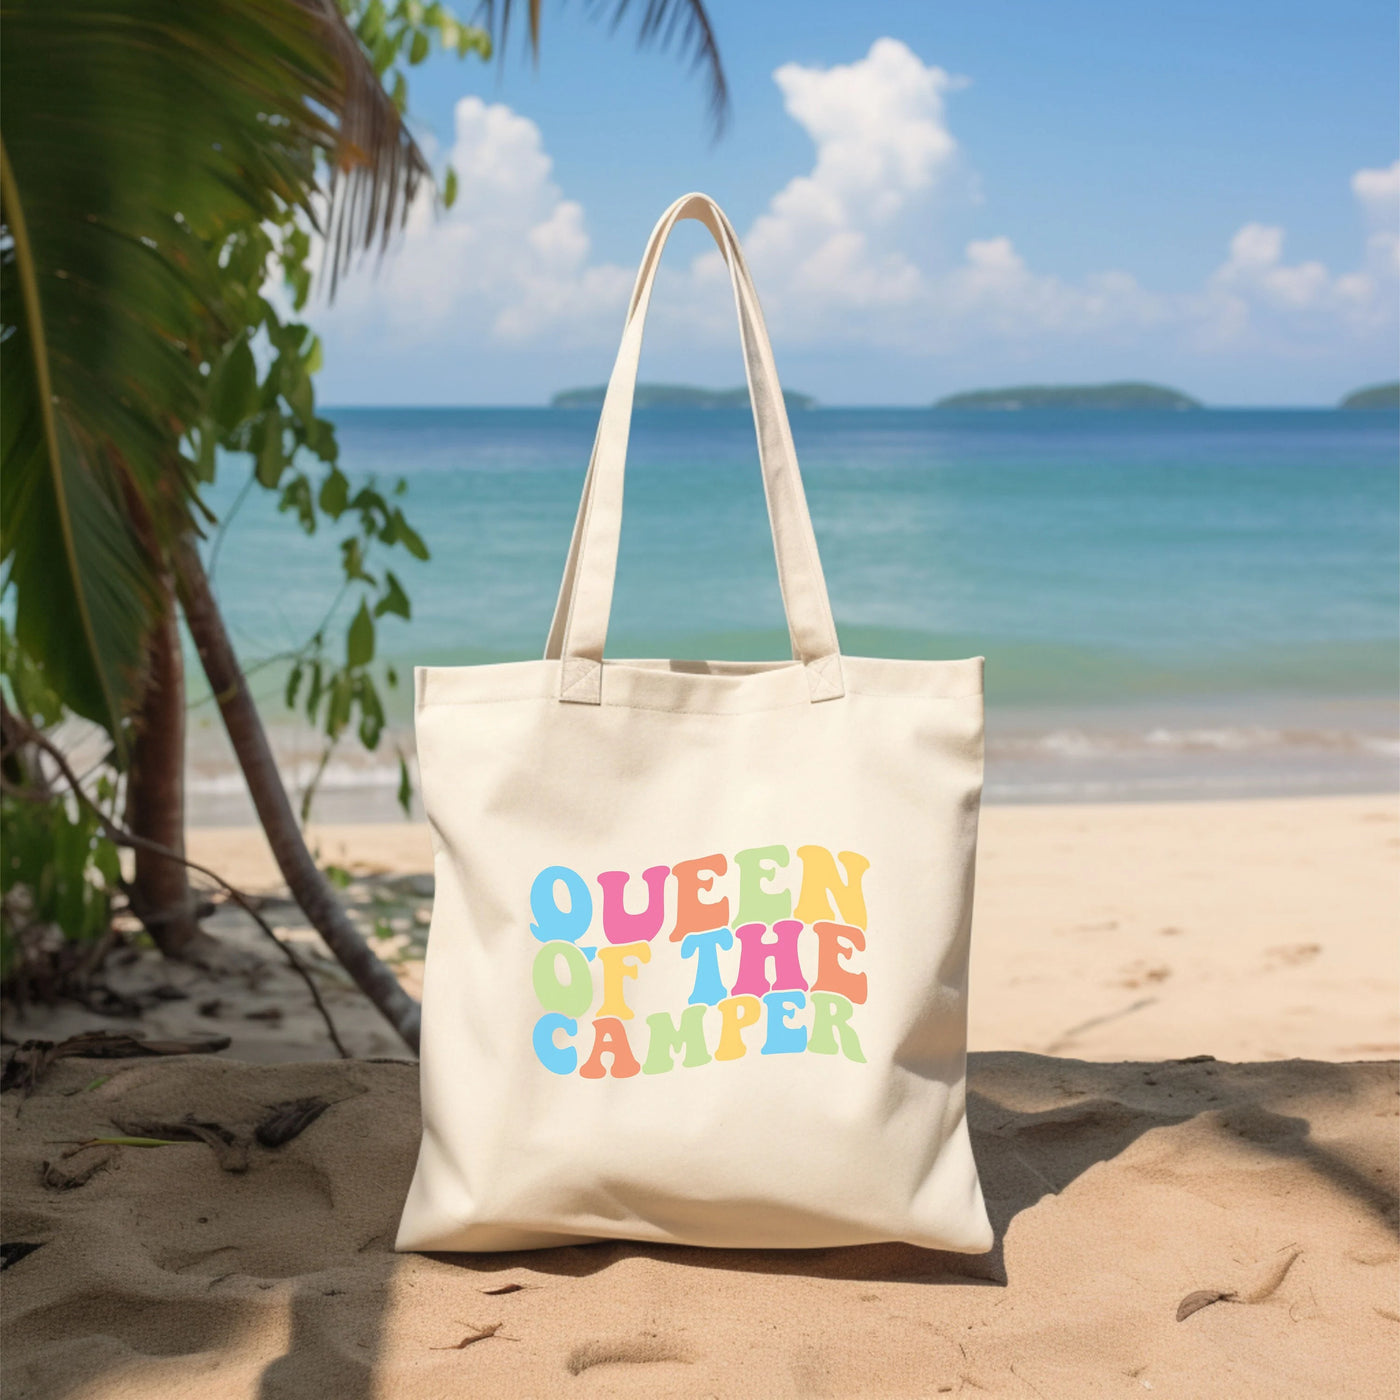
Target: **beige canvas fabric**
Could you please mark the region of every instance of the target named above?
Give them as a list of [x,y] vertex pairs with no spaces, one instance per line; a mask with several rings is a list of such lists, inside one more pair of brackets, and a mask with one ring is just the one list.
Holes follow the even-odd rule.
[[[894,1240],[954,1251],[983,1252],[992,1242],[964,1117],[966,982],[983,734],[982,661],[877,660],[841,656],[760,306],[732,228],[713,200],[695,193],[675,202],[658,223],[645,252],[601,419],[544,660],[417,671],[417,733],[423,792],[435,847],[436,899],[427,954],[422,1043],[423,1143],[396,1243],[399,1250],[503,1250],[618,1238],[729,1247],[817,1247]],[[679,219],[696,218],[712,232],[732,277],[793,659],[768,663],[603,660],[621,519],[625,454],[645,317],[664,241]]]

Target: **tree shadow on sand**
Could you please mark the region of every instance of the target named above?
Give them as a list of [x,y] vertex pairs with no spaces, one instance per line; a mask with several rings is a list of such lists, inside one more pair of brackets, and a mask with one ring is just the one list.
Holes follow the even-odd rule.
[[[132,1088],[93,1102],[81,1091],[92,1075],[84,1064],[61,1065],[27,1106],[50,1115],[42,1129],[6,1111],[7,1239],[42,1245],[6,1268],[6,1394],[46,1398],[93,1392],[95,1369],[110,1378],[148,1376],[152,1393],[170,1393],[171,1368],[233,1367],[261,1400],[327,1396],[363,1400],[394,1386],[379,1371],[391,1351],[397,1369],[409,1346],[449,1350],[502,1315],[482,1310],[492,1290],[519,1278],[586,1279],[640,1257],[681,1270],[728,1271],[785,1278],[1002,1287],[1009,1283],[1005,1241],[1019,1216],[1163,1128],[1162,1160],[1175,1174],[1210,1173],[1221,1149],[1243,1153],[1244,1167],[1297,1163],[1342,1195],[1357,1214],[1393,1231],[1397,1215],[1391,1140],[1372,1116],[1388,1099],[1395,1067],[1283,1062],[1235,1065],[1208,1061],[1096,1064],[1016,1053],[971,1056],[968,1119],[997,1243],[985,1256],[957,1255],[894,1244],[812,1250],[743,1251],[611,1242],[516,1254],[399,1256],[392,1244],[418,1145],[414,1066],[337,1062],[267,1067],[198,1059],[130,1071]],[[119,1163],[73,1191],[45,1187],[39,1162],[55,1153],[49,1137],[71,1138],[104,1115],[139,1111],[148,1095],[170,1107],[208,1107],[228,1117],[292,1093],[322,1095],[334,1104],[291,1144],[256,1156],[248,1173],[230,1174],[199,1144],[144,1153],[125,1149]],[[413,1289],[434,1277],[446,1286],[431,1317],[413,1307]],[[409,1325],[415,1341],[389,1340],[390,1315]],[[1140,1158],[1149,1176],[1159,1158]],[[1326,1112],[1325,1131],[1309,1125]]]
[[[436,1254],[427,1257],[471,1272],[496,1273],[507,1259],[543,1273],[576,1278],[596,1274],[625,1257],[649,1257],[688,1267],[876,1282],[978,1283],[1007,1284],[1005,1238],[1014,1218],[1099,1164],[1115,1158],[1144,1133],[1211,1113],[1216,1130],[1276,1156],[1300,1160],[1393,1228],[1397,1218],[1397,1198],[1367,1167],[1312,1139],[1307,1119],[1274,1111],[1269,1104],[1297,1094],[1287,1086],[1288,1062],[1234,1065],[1203,1058],[1157,1063],[1097,1063],[1050,1059],[1013,1051],[970,1055],[968,1113],[972,1141],[995,1238],[993,1249],[982,1255],[957,1254],[894,1243],[822,1249],[754,1251],[611,1242],[535,1252],[527,1256]],[[1332,1082],[1325,1089],[1345,1099],[1353,1094],[1344,1065],[1313,1065],[1313,1072]],[[1055,1109],[1016,1107],[1030,1097],[1043,1100],[1047,1069],[1065,1103]]]
[[[751,1251],[608,1242],[517,1254],[437,1254],[424,1257],[471,1278],[472,1295],[480,1295],[509,1267],[563,1279],[600,1275],[624,1260],[643,1257],[681,1268],[853,1281],[996,1287],[1008,1284],[1004,1245],[1015,1217],[1117,1156],[1146,1133],[1196,1120],[1201,1131],[1255,1154],[1303,1163],[1377,1221],[1393,1229],[1398,1218],[1393,1176],[1344,1143],[1319,1143],[1298,1110],[1307,1101],[1345,1102],[1356,1094],[1353,1066],[1310,1064],[1306,1091],[1300,1093],[1296,1066],[1286,1062],[1233,1065],[1202,1058],[1162,1063],[1088,1063],[1007,1052],[970,1057],[968,1121],[997,1242],[985,1255],[949,1254],[896,1243],[812,1250]],[[310,1393],[333,1393],[355,1400],[372,1393],[373,1348],[361,1348],[353,1359],[344,1353],[343,1330],[323,1300],[308,1294],[293,1301],[291,1346],[263,1374],[260,1400],[279,1400]],[[362,1253],[362,1266],[381,1271],[385,1306],[392,1269],[392,1224]],[[1059,1096],[1063,1103],[1045,1109],[1047,1095]]]

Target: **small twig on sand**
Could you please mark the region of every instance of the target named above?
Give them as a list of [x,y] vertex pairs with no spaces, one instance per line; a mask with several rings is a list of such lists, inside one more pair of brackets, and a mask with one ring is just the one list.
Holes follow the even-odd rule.
[[[253,901],[215,871],[159,843],[129,831],[110,818],[82,787],[66,757],[50,739],[21,716],[16,715],[5,706],[5,732],[16,732],[18,737],[39,747],[56,763],[75,798],[95,814],[106,836],[113,844],[131,849],[141,849],[174,861],[216,882],[254,921],[260,929],[282,952],[293,969],[305,984],[322,1019],[338,1055],[345,1060],[351,1058],[308,970],[289,944],[279,937],[257,910]],[[0,777],[6,791],[28,798],[37,795],[17,787]],[[50,800],[52,795],[46,793],[43,800]]]
[[[499,1335],[500,1329],[504,1326],[504,1322],[499,1322],[477,1330],[476,1332],[465,1337],[458,1343],[443,1347],[434,1347],[429,1349],[438,1350],[463,1350],[473,1344]],[[515,1340],[514,1338],[500,1337],[501,1340]]]

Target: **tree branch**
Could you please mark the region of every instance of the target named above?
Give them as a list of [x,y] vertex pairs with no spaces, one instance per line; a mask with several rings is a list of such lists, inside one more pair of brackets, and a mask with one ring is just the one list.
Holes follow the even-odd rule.
[[[39,748],[54,761],[76,799],[94,814],[108,839],[118,846],[151,852],[199,873],[216,882],[243,909],[282,952],[306,986],[326,1026],[330,1038],[341,1058],[351,1058],[308,970],[290,946],[281,939],[256,909],[250,899],[214,870],[190,859],[159,843],[129,831],[112,820],[85,790],[61,750],[44,734],[8,708],[0,696],[0,708],[3,712],[5,732]],[[52,801],[55,794],[18,787],[0,776],[4,791],[27,800]]]
[[187,537],[172,547],[172,561],[185,618],[271,850],[292,895],[318,933],[355,982],[414,1052],[418,1051],[421,1009],[355,928],[308,849],[285,788],[271,747],[193,541]]

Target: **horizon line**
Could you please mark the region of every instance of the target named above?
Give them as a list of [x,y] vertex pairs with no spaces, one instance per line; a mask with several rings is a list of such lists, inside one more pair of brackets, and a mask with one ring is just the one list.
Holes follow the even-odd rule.
[[[1086,412],[1100,414],[1231,412],[1301,412],[1394,413],[1393,409],[1344,409],[1338,402],[1316,403],[1201,403],[1189,409],[1080,409],[1052,406],[1035,409],[950,409],[925,401],[870,403],[843,403],[816,401],[811,407],[795,410],[797,414],[826,411],[886,411],[891,410],[972,412],[989,416],[1005,416],[1030,412]],[[523,410],[538,409],[567,414],[596,411],[596,406],[560,407],[547,402],[403,402],[383,403],[349,402],[326,403],[319,407],[325,411],[397,411]],[[741,406],[730,409],[708,408],[694,410],[707,413],[744,411]],[[649,411],[676,412],[676,407],[667,405]]]

